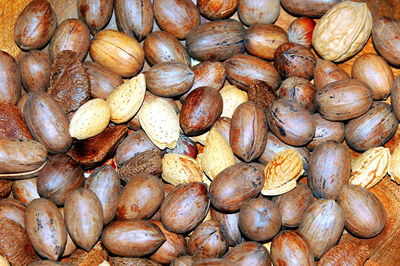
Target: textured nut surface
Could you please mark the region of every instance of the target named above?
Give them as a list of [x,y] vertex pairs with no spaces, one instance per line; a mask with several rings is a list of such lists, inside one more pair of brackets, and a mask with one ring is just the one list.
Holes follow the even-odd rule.
[[124,165],[118,170],[119,177],[123,180],[127,182],[131,180],[134,176],[144,174],[159,175],[162,171],[161,156],[159,151],[150,150],[143,152],[136,155],[124,163]]
[[200,166],[199,162],[189,156],[174,153],[170,153],[165,155],[162,160],[162,176],[163,180],[173,185],[177,186],[182,184],[186,184],[192,182],[203,182],[203,173]]
[[108,98],[107,101],[110,107],[111,113],[111,120],[115,123],[123,123],[129,120],[137,113],[141,106],[143,102],[145,94],[146,88],[146,83],[144,74],[140,74],[126,83],[125,83],[116,88]]
[[282,151],[275,156],[267,165],[264,170],[265,180],[264,186],[261,192],[264,195],[270,196],[283,194],[295,188],[297,178],[300,177],[303,172],[303,164],[302,159],[296,150],[292,149],[288,149]]
[[248,97],[246,92],[239,89],[235,86],[231,85],[227,85],[220,90],[220,93],[222,97],[223,101],[223,108],[222,112],[221,117],[225,117],[232,118],[232,116],[236,108],[241,104],[247,101]]
[[366,3],[359,3],[348,1],[344,1],[334,6],[326,12],[324,16],[317,22],[313,34],[313,45],[319,55],[325,59],[337,62],[343,61],[358,53],[365,45],[371,33],[372,27],[372,17]]
[[380,147],[376,147],[370,149],[365,152],[352,163],[352,174],[350,180],[350,184],[356,185],[362,187],[369,189],[376,185],[387,173],[390,159],[390,152],[388,148]]
[[178,117],[175,111],[171,105],[167,102],[161,98],[157,98],[157,99],[142,107],[139,113],[139,118],[141,127],[146,133],[150,139],[155,145],[161,149],[168,148],[173,149],[176,145],[179,138],[179,131],[180,129]]
[[398,145],[391,155],[391,157],[388,169],[388,174],[391,176],[391,180],[395,181],[396,183],[400,185],[400,145]]

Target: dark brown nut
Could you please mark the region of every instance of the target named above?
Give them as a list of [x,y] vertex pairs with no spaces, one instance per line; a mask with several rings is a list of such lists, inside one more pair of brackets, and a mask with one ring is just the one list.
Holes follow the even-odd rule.
[[382,17],[374,20],[372,30],[372,38],[374,46],[377,51],[385,60],[391,64],[396,66],[400,66],[400,40],[397,38],[393,38],[393,36],[398,36],[400,33],[400,21],[393,18],[386,17]]
[[77,265],[84,266],[95,265],[99,265],[105,261],[110,261],[111,259],[108,254],[107,250],[104,247],[100,241],[98,241],[96,245],[89,251],[86,251],[82,249],[78,249],[71,254],[68,258],[61,260],[66,263],[62,265],[66,266],[65,264],[69,265]]
[[50,85],[47,92],[54,98],[63,109],[67,113],[75,111],[90,98],[90,82],[88,74],[80,61],[77,54],[73,51],[65,50],[66,51],[61,51],[55,56],[53,64],[51,68]]
[[39,168],[46,161],[47,157],[47,152],[44,146],[38,142],[31,140],[21,140],[1,137],[0,140],[0,173],[11,173],[26,172],[35,170]]
[[342,144],[331,141],[327,141],[317,146],[311,154],[310,163],[310,167],[308,179],[308,184],[312,191],[315,197],[320,198],[335,199],[339,193],[342,185],[348,184],[351,173],[351,157],[348,149]]
[[126,182],[129,182],[134,176],[143,174],[160,175],[162,171],[161,154],[160,150],[147,150],[136,155],[129,159],[119,168],[118,173],[120,178]]
[[281,214],[282,220],[282,225],[286,227],[297,227],[301,222],[303,218],[304,214],[307,209],[312,203],[314,198],[312,192],[308,186],[302,183],[298,183],[296,187],[292,190],[284,194],[275,197],[271,200],[275,203]]
[[264,112],[262,108],[257,103],[249,101],[242,104],[237,107],[231,119],[230,136],[230,144],[235,155],[247,162],[252,161],[260,157],[265,149],[266,141],[266,133],[268,129]]
[[220,223],[221,229],[227,242],[229,246],[234,246],[243,242],[243,239],[240,232],[238,224],[239,215],[238,211],[237,213],[224,213],[220,212],[213,208],[210,208],[210,212],[212,219]]
[[246,0],[240,0],[238,8],[238,14],[240,18],[243,23],[250,26],[250,25],[258,23],[261,24],[271,24],[275,22],[279,16],[280,12],[280,0],[266,0],[262,1]]
[[21,49],[28,50],[42,48],[49,42],[53,35],[56,29],[57,23],[57,19],[56,15],[51,6],[49,2],[45,0],[34,0],[29,3],[22,11],[19,15],[14,25],[14,39],[17,44]]
[[153,28],[154,17],[153,16],[153,8],[151,0],[115,0],[115,14],[118,27],[126,34],[136,37],[138,41],[142,41],[148,34],[150,34]]
[[160,221],[150,221],[154,224],[157,225],[164,235],[166,240],[157,251],[150,256],[152,260],[162,264],[170,264],[174,259],[187,253],[187,246],[186,241],[184,236],[167,231],[164,227]]
[[7,218],[2,218],[4,219],[0,219],[0,238],[2,245],[0,245],[0,254],[6,258],[12,265],[29,265],[35,261],[40,260],[38,256],[35,252],[24,228],[17,223]]
[[341,80],[348,79],[350,78],[350,75],[339,66],[332,62],[328,60],[317,59],[317,63],[315,68],[314,71],[314,84],[317,89],[319,89],[330,83]]
[[197,158],[198,150],[198,149],[195,142],[191,139],[183,134],[181,134],[174,149],[165,148],[166,153],[172,153],[190,156],[191,157],[195,159]]
[[46,91],[50,81],[50,73],[51,63],[50,59],[48,55],[41,51],[34,50],[29,52],[22,55],[21,56],[18,61],[18,64],[21,75],[22,83],[24,87],[27,92],[34,91]]
[[219,91],[223,86],[225,82],[226,77],[226,73],[224,65],[220,62],[207,61],[197,65],[193,67],[193,71],[195,76],[193,84],[191,88],[185,94],[180,97],[181,103],[185,100],[188,94],[194,90],[200,87],[206,86],[211,87]]
[[[164,198],[166,198],[169,194],[169,193],[173,192],[176,188],[174,185],[163,183],[164,191]],[[159,208],[158,211],[149,219],[152,220],[157,221],[161,221],[161,217],[160,210]]]
[[114,266],[160,266],[160,264],[148,259],[143,258],[123,257],[111,257],[112,262]]
[[[69,256],[76,253],[74,252],[78,250],[70,235],[67,229],[67,239],[64,251],[62,257]],[[64,217],[64,208],[59,208],[59,210],[63,217]],[[92,248],[92,250],[96,249],[97,244],[96,246]],[[79,250],[81,250],[82,249],[78,249]]]
[[364,188],[352,185],[344,185],[341,190],[338,197],[338,203],[344,210],[346,218],[345,227],[351,233],[363,238],[369,238],[379,234],[385,226],[387,217],[385,209],[381,201],[370,191]]
[[166,197],[161,206],[161,220],[165,228],[169,231],[176,233],[187,233],[194,229],[205,217],[207,215],[210,202],[206,184],[202,183],[188,183],[188,184],[180,186]]
[[374,147],[381,146],[390,140],[397,130],[399,123],[397,118],[390,105],[383,102],[374,102],[372,105],[370,110],[363,115],[348,122],[345,127],[345,138],[348,145],[355,150],[362,152]]
[[278,72],[283,78],[294,77],[299,77],[304,78],[309,80],[313,79],[315,66],[316,66],[316,58],[309,48],[295,43],[287,42],[280,45],[275,51],[274,58],[275,66]]
[[298,77],[290,77],[283,81],[277,93],[281,99],[286,99],[294,102],[299,104],[312,113],[316,110],[314,104],[317,91],[314,87],[311,82],[306,79]]
[[25,216],[25,225],[28,236],[35,250],[43,257],[53,260],[57,260],[63,253],[67,239],[67,231],[63,217],[57,207],[52,201],[45,199],[36,199],[27,206]]
[[348,242],[343,242],[333,247],[325,253],[323,257],[318,261],[318,266],[332,266],[340,264],[351,265],[364,265],[366,261],[370,258],[372,250],[369,247],[367,243],[360,244],[360,242],[354,242],[346,241]]
[[187,66],[181,63],[171,62],[166,62],[164,63],[156,64],[147,71],[145,75],[147,89],[153,93],[159,96],[168,97],[173,97],[178,96],[183,94],[187,91],[192,87],[195,76],[193,71]]
[[271,266],[271,259],[268,250],[264,246],[257,242],[249,241],[236,246],[229,251],[224,257],[224,258],[235,263],[239,266],[253,265],[266,266]]
[[394,76],[392,71],[388,63],[381,57],[375,54],[364,54],[358,58],[354,62],[352,68],[352,77],[361,81],[365,83],[370,87],[372,94],[373,99],[376,100],[386,99],[390,93],[393,84]]
[[103,214],[103,220],[104,224],[107,224],[113,220],[117,212],[117,208],[118,200],[120,193],[120,181],[116,172],[113,167],[109,165],[107,165],[98,168],[91,173],[85,184],[85,188],[89,189],[94,192],[100,201],[102,206]]
[[125,186],[118,200],[117,211],[117,217],[119,220],[136,219],[147,219],[153,216],[159,208],[164,198],[164,188],[160,179],[155,176],[147,174],[135,175]]
[[209,19],[214,20],[222,19],[228,17],[233,14],[236,10],[238,6],[239,2],[239,0],[227,0],[229,1],[223,0],[198,0],[197,2],[197,6],[201,14],[205,17]]
[[14,198],[18,199],[25,206],[26,206],[32,201],[37,198],[41,198],[40,197],[37,191],[37,178],[28,178],[30,179],[25,179],[15,180],[12,184],[12,191]]
[[11,138],[23,140],[33,139],[33,138],[23,117],[19,109],[15,105],[3,102],[4,103],[0,103],[0,137]]
[[247,164],[245,163],[239,163],[225,169],[216,176],[210,186],[210,196],[211,202],[216,209],[225,212],[232,212],[239,211],[242,205],[248,200],[258,195],[263,187],[264,183],[263,165],[254,163]]
[[308,148],[313,149],[319,145],[327,141],[334,141],[339,143],[343,142],[345,135],[345,126],[343,122],[336,121],[330,121],[325,119],[318,113],[312,115],[316,125],[316,129],[314,137],[312,141],[307,146]]
[[1,200],[0,201],[0,219],[5,219],[3,218],[9,219],[17,223],[23,228],[25,229],[25,214],[26,208],[19,201],[15,200],[9,201],[9,199],[3,199]]
[[115,156],[115,162],[119,165],[121,165],[133,157],[141,153],[149,150],[160,151],[151,141],[143,130],[137,130],[137,131],[130,133],[119,145],[116,151]]
[[310,112],[298,104],[281,98],[273,103],[267,115],[267,119],[270,130],[281,140],[290,145],[297,146],[302,146],[311,141],[315,133],[316,126],[314,121]]
[[254,198],[256,199],[251,199],[244,203],[240,210],[239,215],[239,227],[244,236],[252,240],[257,241],[266,241],[272,239],[280,230],[282,222],[280,212],[276,205],[271,201],[265,198]]
[[68,155],[72,157],[75,161],[79,162],[82,166],[88,168],[92,168],[102,163],[106,160],[113,154],[115,150],[127,134],[128,130],[126,125],[117,125],[115,126],[111,126],[107,128],[101,133],[95,136],[85,140],[77,141],[72,148],[68,151]]
[[324,254],[328,250],[337,243],[342,234],[345,222],[345,213],[342,207],[341,207],[333,200],[319,199],[310,205],[306,212],[298,230],[305,238],[308,242],[311,248],[314,258],[321,258]]
[[281,4],[283,8],[291,14],[298,16],[313,17],[318,18],[323,16],[327,10],[337,3],[342,0],[281,0]]
[[[136,256],[134,257],[144,256],[152,253],[155,251],[165,242],[166,238],[158,226],[149,221],[143,220],[126,220],[124,221],[114,221],[104,229],[101,239],[105,247],[114,254],[120,256]],[[130,237],[126,237],[128,234]]]
[[12,56],[5,52],[0,50],[0,72],[2,73],[2,77],[0,81],[0,102],[6,102],[15,105],[18,101],[20,97],[21,93],[21,75],[17,64],[15,60]]
[[51,59],[55,59],[58,53],[64,50],[69,50],[73,51],[77,54],[80,61],[83,61],[85,58],[89,49],[90,41],[90,32],[88,28],[85,23],[78,19],[71,18],[64,21],[58,26],[50,43],[49,54]]
[[107,25],[112,16],[113,8],[113,0],[79,0],[77,6],[78,4],[78,15],[80,19],[86,23],[89,28],[90,32],[94,35]]
[[49,199],[58,205],[63,205],[65,201],[69,196],[72,192],[84,185],[84,181],[83,170],[73,159],[66,155],[57,155],[51,157],[49,161],[45,166],[39,173],[37,181],[37,188],[38,192],[41,197]]
[[248,28],[246,37],[244,42],[246,50],[252,55],[269,60],[273,60],[275,51],[282,43],[288,42],[288,36],[285,30],[278,26],[271,24],[254,24]]
[[270,107],[278,98],[276,93],[275,90],[264,81],[260,80],[252,80],[248,88],[248,100],[251,101],[258,103],[263,109],[263,110],[266,116],[268,112]]
[[10,180],[6,180],[0,179],[0,199],[5,198],[9,195],[14,184],[14,182]]
[[189,34],[186,37],[186,46],[189,53],[192,57],[200,61],[219,61],[227,59],[236,54],[244,52],[244,40],[246,33],[246,31],[240,22],[232,19],[227,20],[204,23],[191,30]]
[[88,189],[80,188],[71,193],[65,202],[64,213],[66,226],[71,237],[76,245],[88,251],[95,245],[103,229],[103,215],[101,203],[95,193]]
[[182,128],[186,135],[198,135],[203,133],[214,125],[214,124],[221,115],[223,106],[223,102],[221,94],[215,89],[211,87],[199,87],[190,93],[185,100],[182,106],[179,118],[179,121]]
[[154,12],[154,16],[158,24],[161,29],[170,33],[179,39],[184,39],[193,28],[200,24],[200,15],[198,10],[195,4],[190,0],[154,0],[153,4]]
[[299,153],[301,157],[303,162],[303,167],[306,174],[308,172],[309,164],[309,160],[310,154],[309,150],[305,147],[294,147],[287,144],[282,141],[278,138],[271,132],[267,132],[267,142],[266,147],[262,155],[259,159],[260,162],[265,165],[272,160],[275,156],[276,155],[283,150],[288,149],[294,149]]
[[400,77],[397,77],[394,81],[391,92],[391,104],[393,109],[395,113],[398,118],[400,117]]
[[271,257],[274,265],[287,264],[310,266],[315,265],[313,255],[310,246],[305,238],[299,233],[295,231],[282,231],[272,240],[271,247]]
[[64,112],[56,101],[49,95],[43,92],[30,92],[28,95],[28,99],[24,107],[24,118],[33,137],[44,145],[50,153],[62,153],[68,150],[72,143],[72,139],[69,133],[69,122]]
[[330,83],[318,90],[315,102],[316,106],[322,117],[329,120],[336,121],[340,121],[352,119],[360,116],[366,113],[370,108],[372,104],[372,95],[371,91],[367,85],[360,81],[352,79],[347,79]]
[[198,259],[192,256],[182,256],[175,259],[171,262],[170,266],[192,266],[194,262],[196,262]]
[[195,257],[200,258],[208,258],[219,257],[225,254],[228,249],[228,244],[224,236],[220,225],[217,221],[213,220],[208,220],[199,225],[193,232],[190,236],[188,243],[188,250],[189,254]]
[[224,62],[225,67],[228,81],[239,88],[247,91],[250,85],[253,80],[261,80],[266,82],[272,89],[276,90],[279,86],[281,82],[281,79],[276,69],[273,64],[256,57],[247,55],[237,55],[232,57]]
[[314,29],[316,24],[314,20],[308,17],[302,17],[293,21],[290,25],[288,31],[288,38],[289,42],[295,43],[311,48],[312,44],[312,38]]
[[123,83],[123,79],[118,74],[113,71],[94,62],[85,62],[83,65],[89,78],[90,84],[90,93],[93,98],[98,98],[107,99],[113,91],[116,88]]
[[175,62],[182,63],[186,65],[190,66],[191,62],[190,58],[187,51],[177,38],[170,33],[162,31],[158,31],[150,34],[145,40],[143,46],[144,51],[145,55],[147,61],[151,66],[159,63],[168,62]]

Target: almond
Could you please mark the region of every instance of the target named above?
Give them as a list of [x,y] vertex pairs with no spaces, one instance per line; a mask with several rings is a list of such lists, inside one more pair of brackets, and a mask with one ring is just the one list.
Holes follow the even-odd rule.
[[368,150],[352,162],[352,174],[349,182],[350,184],[362,187],[369,189],[376,185],[388,172],[388,168],[390,159],[390,151],[388,148],[380,147],[376,147]]
[[218,174],[226,168],[235,164],[235,157],[231,148],[229,144],[221,134],[217,128],[212,128],[209,133],[206,140],[203,153],[201,160],[201,166],[203,170],[210,179],[212,179]]
[[185,155],[171,153],[165,155],[162,160],[162,176],[163,180],[173,185],[177,186],[182,184],[186,184],[192,182],[202,182],[203,177],[202,176],[202,171],[200,165],[196,160],[189,156]]
[[172,106],[166,101],[158,97],[157,99],[142,107],[139,113],[139,118],[140,124],[142,128],[146,133],[150,139],[155,145],[161,149],[169,148],[172,149],[176,146],[179,136],[180,129],[178,116]]
[[111,120],[115,123],[123,123],[129,121],[138,111],[143,103],[146,89],[146,85],[144,73],[139,75],[131,79],[127,82],[123,84],[116,88],[107,99],[107,102],[110,107],[111,113]]
[[227,85],[220,90],[220,93],[222,97],[223,101],[223,110],[221,116],[224,117],[232,118],[232,116],[237,107],[248,100],[248,97],[246,92],[239,89],[235,86],[231,85]]
[[303,163],[301,158],[297,151],[293,149],[287,149],[278,153],[267,165],[264,170],[265,180],[264,186],[261,192],[263,195],[270,196],[280,195],[285,193],[295,188],[297,184],[296,185],[296,180],[302,175],[303,171]]
[[83,105],[76,111],[71,120],[69,130],[70,135],[75,138],[80,140],[89,138],[99,134],[99,133],[103,132],[108,125],[110,120],[110,109],[106,102],[102,99],[97,98],[89,101]]
[[206,132],[200,135],[191,137],[190,138],[194,141],[198,143],[199,143],[204,146],[206,142],[208,134],[209,134],[209,131],[206,131]]
[[400,145],[398,145],[393,152],[392,157],[391,155],[390,163],[388,169],[388,173],[391,177],[391,180],[395,181],[396,183],[400,185]]

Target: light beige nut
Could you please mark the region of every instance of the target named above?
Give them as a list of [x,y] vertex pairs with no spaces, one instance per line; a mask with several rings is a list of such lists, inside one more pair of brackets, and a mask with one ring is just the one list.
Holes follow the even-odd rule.
[[206,175],[212,180],[215,176],[228,167],[235,164],[235,157],[231,148],[229,144],[221,134],[218,129],[212,128],[209,132],[205,144],[203,153],[201,157],[201,166]]
[[194,141],[198,143],[199,143],[204,146],[206,142],[209,131],[206,131],[206,132],[200,135],[191,137],[190,138]]
[[179,154],[171,153],[165,155],[162,159],[162,176],[163,180],[175,186],[192,182],[203,182],[203,173],[200,165],[198,161],[189,156]]
[[369,9],[366,3],[361,3],[348,1],[344,1],[331,7],[317,23],[314,29],[312,43],[315,49],[322,58],[336,62],[343,61],[358,53],[364,46],[368,40],[372,29],[372,17]]
[[263,195],[270,196],[280,195],[285,193],[293,189],[297,186],[297,179],[304,173],[302,159],[296,150],[292,149],[287,149],[280,152],[269,162],[265,168],[264,173],[265,179],[264,186],[261,192]]
[[178,117],[175,111],[171,105],[166,101],[160,98],[158,98],[145,105],[143,105],[139,112],[139,118],[140,124],[142,128],[150,139],[158,148],[163,149],[168,148],[172,149],[176,146],[179,136],[180,129]]
[[222,97],[223,101],[223,110],[221,116],[221,117],[225,117],[232,118],[232,116],[237,107],[241,104],[248,101],[248,97],[246,92],[239,89],[235,86],[231,85],[227,85],[220,90],[220,93]]
[[71,137],[75,138],[80,140],[89,138],[97,135],[105,130],[109,123],[110,119],[110,109],[108,104],[103,99],[97,98],[98,99],[93,99],[80,106],[73,116],[70,123],[69,130]]
[[384,178],[387,173],[391,155],[390,156],[390,151],[388,148],[380,147],[376,147],[368,150],[352,162],[352,174],[349,182],[350,184],[362,187],[369,189],[376,185],[380,180]]
[[111,112],[111,120],[115,123],[123,123],[129,121],[138,111],[143,103],[146,89],[145,77],[144,74],[139,74],[139,75],[131,79],[125,83],[116,88],[107,99],[107,103],[109,104]]
[[388,169],[388,173],[393,181],[400,185],[400,145],[398,145],[395,149],[391,157]]
[[0,266],[10,266],[9,262],[2,256],[0,254]]

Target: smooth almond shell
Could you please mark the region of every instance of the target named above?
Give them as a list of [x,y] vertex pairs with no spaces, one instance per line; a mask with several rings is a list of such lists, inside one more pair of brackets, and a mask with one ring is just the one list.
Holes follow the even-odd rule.
[[75,138],[80,140],[89,138],[97,135],[105,130],[108,125],[110,120],[111,114],[110,108],[106,101],[99,99],[93,99],[82,105],[74,114],[71,120],[70,125],[69,131],[71,136]]
[[143,102],[145,94],[146,86],[145,76],[143,74],[139,74],[138,76],[121,85],[113,91],[107,99],[107,104],[109,105],[111,113],[111,121],[115,123],[123,123],[128,121],[137,113],[141,106]]
[[139,116],[140,124],[142,128],[150,139],[158,148],[163,149],[167,147],[171,149],[175,148],[176,145],[179,138],[179,131],[180,129],[178,117],[175,111],[171,105],[166,101],[160,98],[158,98],[146,105],[143,105],[139,112]]
[[162,171],[163,169],[162,176],[163,180],[175,186],[186,184],[192,182],[203,182],[203,173],[201,169],[200,164],[196,160],[191,157],[184,155],[171,153],[163,156],[162,162]]
[[221,116],[222,117],[232,118],[232,116],[237,107],[241,104],[247,102],[248,98],[248,96],[246,92],[237,88],[237,87],[232,85],[228,85],[223,87],[220,91],[223,101],[223,108]]

